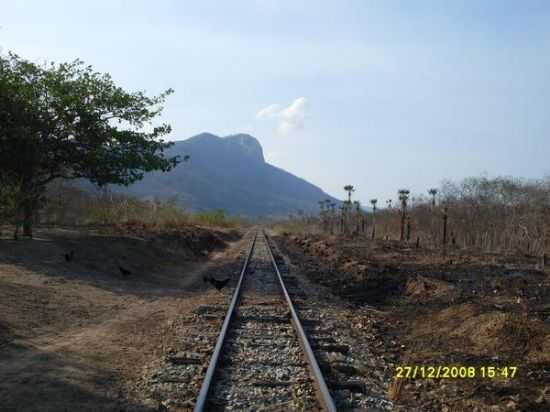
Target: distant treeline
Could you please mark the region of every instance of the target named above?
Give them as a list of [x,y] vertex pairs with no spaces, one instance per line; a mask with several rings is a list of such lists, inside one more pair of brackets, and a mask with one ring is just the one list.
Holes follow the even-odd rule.
[[[411,232],[410,241],[415,241],[419,237],[423,243],[433,247],[440,246],[444,244],[457,247],[471,247],[494,251],[514,250],[530,254],[539,254],[548,249],[550,222],[550,181],[546,179],[541,181],[529,181],[511,178],[498,178],[472,177],[457,183],[448,181],[441,186],[435,207],[430,200],[423,196],[411,198],[410,217]],[[378,216],[382,233],[395,237],[398,229],[395,217],[401,211],[385,210]],[[446,238],[444,239],[444,224],[447,219]]]
[[428,188],[425,194],[413,194],[402,188],[398,193],[399,199],[387,199],[385,208],[366,213],[361,209],[349,206],[336,211],[322,207],[318,217],[292,217],[285,226],[297,230],[310,230],[380,239],[395,239],[424,247],[477,248],[489,251],[515,251],[527,254],[539,254],[550,251],[550,179],[529,180],[507,177],[490,178],[484,177],[471,177],[458,182],[446,181],[438,188]]

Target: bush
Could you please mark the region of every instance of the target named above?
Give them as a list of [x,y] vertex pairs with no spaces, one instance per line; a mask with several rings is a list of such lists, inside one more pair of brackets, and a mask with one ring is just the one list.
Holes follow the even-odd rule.
[[244,219],[236,217],[228,218],[222,209],[215,209],[217,210],[199,212],[195,214],[190,215],[190,220],[194,223],[201,225],[224,227],[233,227],[237,226],[246,225],[247,223]]
[[222,209],[193,213],[184,211],[177,203],[177,198],[166,200],[142,200],[129,196],[110,192],[106,190],[93,192],[84,190],[61,181],[59,181],[49,186],[46,197],[47,201],[39,216],[39,222],[47,224],[62,225],[124,225],[154,227],[168,227],[173,228],[187,224],[193,224],[207,226],[230,227],[246,224],[243,219],[232,217],[227,217]]

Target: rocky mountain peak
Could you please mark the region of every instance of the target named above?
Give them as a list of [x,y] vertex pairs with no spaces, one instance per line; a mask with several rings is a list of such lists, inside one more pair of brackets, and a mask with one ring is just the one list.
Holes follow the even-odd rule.
[[235,145],[239,147],[244,152],[249,156],[253,158],[262,162],[265,162],[262,146],[256,138],[248,134],[236,134],[228,136],[223,139],[227,144]]

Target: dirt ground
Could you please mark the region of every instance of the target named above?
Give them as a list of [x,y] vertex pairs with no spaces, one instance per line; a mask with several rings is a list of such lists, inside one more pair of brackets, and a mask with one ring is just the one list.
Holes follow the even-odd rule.
[[[539,266],[538,258],[516,254],[489,254],[478,251],[449,250],[443,255],[441,251],[427,250],[391,241],[376,241],[316,235],[298,235],[284,234],[276,239],[284,253],[313,282],[327,287],[334,293],[359,308],[367,306],[379,311],[381,321],[376,333],[377,339],[372,348],[378,357],[390,359],[395,371],[399,365],[423,366],[474,366],[479,377],[471,379],[433,379],[421,378],[405,380],[396,379],[391,387],[398,410],[449,411],[549,411],[550,404],[550,271]],[[515,378],[479,378],[480,367],[518,366]]]
[[[220,295],[201,280],[204,273],[212,274],[236,259],[241,236],[237,231],[208,230],[190,226],[176,230],[151,233],[135,227],[119,228],[115,231],[101,229],[37,228],[34,240],[13,241],[7,228],[0,228],[0,354],[0,410],[5,411],[157,411],[158,406],[143,403],[135,392],[135,382],[140,378],[144,365],[164,356],[174,338],[171,320]],[[74,250],[72,261],[66,261],[64,255]],[[118,266],[132,272],[125,277]]]
[[[167,360],[181,344],[182,336],[192,343],[215,337],[221,317],[196,316],[204,308],[224,309],[229,297],[229,290],[218,292],[202,281],[202,274],[237,277],[246,240],[242,236],[243,231],[209,230],[192,226],[154,233],[136,226],[113,228],[38,228],[34,240],[12,240],[8,229],[0,227],[0,411],[158,411],[167,409],[154,397],[157,390],[164,401],[177,392],[183,403],[197,395],[193,388],[201,383],[198,374],[191,383],[162,383],[159,373],[173,371]],[[320,236],[284,234],[273,239],[293,267],[292,271],[313,287],[305,290],[337,317],[343,312],[347,321],[339,326],[351,331],[364,344],[366,373],[386,388],[399,365],[499,367],[518,366],[515,378],[435,379],[394,380],[387,392],[399,411],[550,411],[550,273],[533,257],[510,254],[489,254],[478,251],[448,250],[446,254],[389,241],[378,241]],[[64,255],[74,250],[74,258],[67,262]],[[119,270],[120,266],[132,272],[126,276]]]

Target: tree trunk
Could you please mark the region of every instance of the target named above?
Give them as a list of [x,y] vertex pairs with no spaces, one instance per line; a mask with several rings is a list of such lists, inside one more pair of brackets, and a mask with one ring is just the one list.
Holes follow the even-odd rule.
[[402,210],[401,216],[401,220],[400,237],[400,241],[404,241],[405,222],[405,212],[406,211]]
[[32,181],[32,170],[29,170],[23,178],[22,184],[20,190],[20,196],[18,204],[18,209],[20,209],[21,217],[22,215],[21,223],[23,231],[23,236],[27,236],[32,238],[32,221],[34,205],[34,201]]
[[33,212],[33,201],[30,197],[24,200],[23,207],[23,236],[26,236],[32,238],[32,234]]
[[445,247],[447,243],[447,222],[448,218],[447,211],[445,208],[443,216],[443,237],[442,241],[443,247]]

